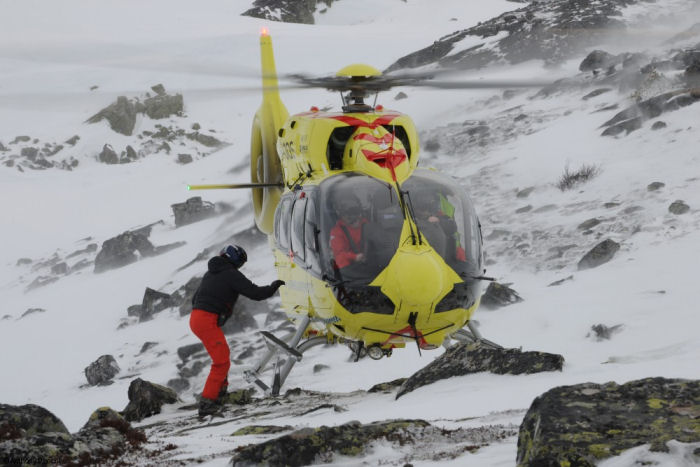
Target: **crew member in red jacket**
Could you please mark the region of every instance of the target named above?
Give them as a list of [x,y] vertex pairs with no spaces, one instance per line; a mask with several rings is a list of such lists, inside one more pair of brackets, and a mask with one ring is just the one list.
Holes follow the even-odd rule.
[[275,280],[270,285],[259,287],[238,270],[247,261],[247,254],[241,246],[229,245],[222,249],[219,256],[211,258],[208,263],[208,269],[192,299],[193,309],[190,318],[190,327],[193,332],[203,343],[212,360],[212,366],[204,387],[199,406],[199,416],[216,414],[221,407],[217,400],[226,393],[228,384],[227,377],[230,366],[230,349],[221,327],[231,316],[239,294],[254,300],[263,300],[272,296],[285,281]]
[[337,207],[337,212],[339,219],[331,230],[329,241],[336,267],[340,270],[356,263],[360,263],[366,261],[363,234],[363,226],[369,221],[364,217],[360,201],[353,197],[349,197],[340,201]]

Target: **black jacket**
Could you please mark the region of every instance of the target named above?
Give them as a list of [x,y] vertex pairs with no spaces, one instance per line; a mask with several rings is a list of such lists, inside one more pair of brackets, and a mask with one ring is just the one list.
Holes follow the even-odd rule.
[[260,287],[252,282],[224,257],[217,256],[210,259],[208,263],[208,270],[204,275],[200,284],[192,299],[193,309],[199,309],[220,315],[219,321],[220,325],[232,314],[233,308],[240,294],[254,300],[261,300],[269,298],[277,291],[278,287],[269,285]]

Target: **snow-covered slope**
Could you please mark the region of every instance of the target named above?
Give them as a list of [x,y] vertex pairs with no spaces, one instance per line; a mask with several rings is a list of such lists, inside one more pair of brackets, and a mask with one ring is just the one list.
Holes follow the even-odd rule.
[[[246,192],[204,192],[204,199],[234,206],[227,214],[175,229],[170,205],[188,199],[187,183],[246,181],[250,122],[260,100],[255,92],[239,90],[257,85],[259,28],[271,29],[279,73],[329,74],[349,63],[364,62],[383,68],[442,37],[521,6],[508,1],[338,0],[311,25],[272,23],[239,15],[251,2],[124,1],[110,5],[83,0],[0,2],[6,20],[0,30],[0,142],[7,157],[30,145],[65,144],[58,157],[79,161],[74,169],[22,170],[0,165],[0,182],[5,190],[0,255],[0,378],[0,403],[38,404],[52,411],[74,432],[96,407],[108,405],[120,411],[127,403],[128,383],[136,376],[162,384],[177,376],[178,347],[198,342],[176,309],[166,310],[144,324],[127,318],[127,307],[140,302],[146,286],[171,293],[204,270],[203,260],[183,268],[202,251],[253,225]],[[606,84],[578,74],[586,85],[535,97],[536,92],[403,90],[409,98],[394,101],[395,90],[380,95],[384,105],[413,115],[424,142],[438,143],[423,154],[424,164],[452,173],[472,194],[484,228],[489,274],[513,285],[525,301],[496,311],[479,310],[475,317],[484,336],[503,345],[563,354],[566,360],[563,373],[523,376],[473,375],[441,381],[395,400],[391,394],[358,397],[351,392],[414,373],[442,353],[442,349],[420,355],[410,347],[384,360],[351,362],[346,347],[311,350],[290,376],[286,386],[340,393],[333,402],[347,411],[324,410],[299,418],[292,409],[259,417],[266,423],[299,427],[417,417],[449,429],[503,424],[516,429],[532,399],[553,386],[586,382],[626,381],[649,376],[700,378],[694,271],[700,251],[700,133],[697,104],[661,115],[666,127],[652,131],[652,119],[627,136],[603,137],[601,126],[632,101],[629,92],[615,89],[591,98],[583,97]],[[27,290],[36,277],[49,274],[52,255],[64,259],[91,244],[157,221],[149,239],[157,246],[185,240],[185,246],[97,275],[89,267],[58,278],[57,282]],[[163,151],[125,165],[105,165],[95,159],[106,143],[119,151],[138,142],[137,135],[163,124],[189,130],[196,123],[227,144],[217,150],[194,145],[195,162],[181,165]],[[139,115],[133,136],[118,135],[104,122],[87,125],[84,121],[121,95],[141,96],[157,83],[184,95],[185,115],[160,122]],[[229,434],[247,423],[236,421],[179,434],[162,427],[151,432],[154,442],[174,442],[172,460],[204,457],[213,465],[227,463],[234,447],[263,439],[255,436],[231,438]],[[535,61],[473,72],[464,77],[555,78],[576,76],[583,54],[550,69]],[[514,465],[516,437],[512,436],[450,460],[455,465]],[[122,370],[111,386],[85,387],[84,368],[102,354],[113,354]],[[339,104],[337,96],[319,91],[293,91],[281,95],[290,112]],[[577,262],[594,245],[608,237],[622,245],[612,261],[592,270],[577,271]],[[275,279],[272,256],[263,245],[252,251],[244,272],[259,284]],[[379,445],[365,459],[369,464],[418,460],[420,466],[439,462]],[[599,175],[572,190],[561,191],[555,186],[567,167],[574,171],[583,165],[596,166]],[[671,21],[665,30],[655,29],[652,44],[631,52],[656,52],[682,46],[663,42],[678,32]],[[598,341],[589,335],[593,324],[623,325],[611,340]],[[164,413],[143,422],[180,422],[193,415],[169,406]],[[634,4],[624,11],[626,20],[645,19],[645,11],[658,12],[658,5]],[[204,382],[201,374],[181,397],[188,404]],[[680,216],[669,212],[668,206],[682,199],[691,209]],[[242,384],[239,365],[232,366],[231,383]],[[68,259],[69,266],[92,256],[83,252]],[[357,459],[336,458],[334,465],[356,465]],[[578,227],[591,217],[601,221],[587,230]],[[256,334],[235,338],[254,346]],[[151,352],[140,353],[145,342],[158,343]],[[663,182],[662,189],[648,191],[651,182]],[[81,137],[74,146],[63,143],[74,135]],[[317,362],[330,367],[315,374]],[[24,134],[30,141],[11,143]],[[687,2],[667,2],[676,9]],[[698,35],[683,44],[700,43]]]

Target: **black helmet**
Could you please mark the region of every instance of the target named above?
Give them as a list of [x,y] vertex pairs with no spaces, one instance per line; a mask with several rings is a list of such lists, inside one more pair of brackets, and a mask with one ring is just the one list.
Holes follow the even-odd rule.
[[247,255],[244,249],[237,245],[229,245],[220,250],[220,256],[227,258],[236,268],[240,268],[247,260]]

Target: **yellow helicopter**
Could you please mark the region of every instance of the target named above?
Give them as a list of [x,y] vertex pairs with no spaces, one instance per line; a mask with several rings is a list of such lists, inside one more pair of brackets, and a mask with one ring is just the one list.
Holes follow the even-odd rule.
[[[465,190],[450,178],[433,171],[419,168],[419,140],[413,121],[406,115],[364,102],[368,95],[397,86],[415,84],[417,77],[388,77],[369,65],[355,64],[343,68],[332,78],[310,78],[294,74],[301,87],[319,87],[341,92],[342,112],[323,112],[313,106],[309,111],[290,116],[280,97],[271,37],[265,29],[260,36],[263,101],[253,120],[251,140],[251,183],[231,185],[190,185],[188,189],[251,188],[256,226],[268,236],[278,275],[287,284],[280,289],[282,308],[296,326],[296,332],[281,338],[262,330],[269,349],[255,368],[245,373],[248,380],[276,396],[292,368],[306,350],[317,345],[338,342],[348,342],[358,358],[365,355],[375,360],[392,354],[393,349],[415,342],[419,350],[435,349],[452,339],[500,347],[482,338],[470,319],[479,305],[483,281],[492,279],[484,276],[481,227],[473,205]],[[275,356],[271,386],[259,379]]]

